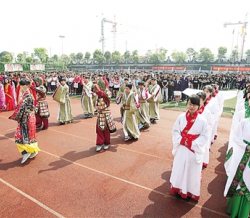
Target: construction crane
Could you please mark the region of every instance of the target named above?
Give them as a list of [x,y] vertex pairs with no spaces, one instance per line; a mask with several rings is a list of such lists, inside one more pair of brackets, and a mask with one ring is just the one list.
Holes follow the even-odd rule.
[[105,49],[105,39],[106,41],[104,34],[104,24],[106,23],[108,23],[112,24],[113,40],[113,49],[115,52],[116,46],[116,41],[117,23],[114,18],[114,21],[109,20],[105,18],[104,17],[101,21],[101,37],[100,41],[102,44],[102,52],[104,55]]
[[229,22],[224,23],[224,27],[226,27],[230,25],[242,25],[242,40],[241,53],[240,60],[242,60],[243,59],[244,49],[246,34],[247,34],[246,31],[247,26],[248,22],[246,21],[242,22],[240,21],[235,23]]

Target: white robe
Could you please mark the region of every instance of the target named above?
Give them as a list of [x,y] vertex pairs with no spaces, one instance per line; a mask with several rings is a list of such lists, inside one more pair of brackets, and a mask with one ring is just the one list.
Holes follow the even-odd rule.
[[181,190],[183,194],[187,194],[188,192],[196,196],[200,196],[201,175],[203,158],[204,152],[205,154],[206,143],[208,139],[207,132],[207,122],[202,115],[198,115],[192,127],[187,134],[199,134],[199,137],[193,141],[191,149],[194,150],[194,153],[184,146],[180,145],[181,138],[182,138],[181,134],[182,130],[186,127],[187,122],[185,113],[182,113],[177,119],[173,127],[173,137],[172,135],[173,148],[172,153],[174,157],[173,166],[171,175],[170,180],[172,187],[177,188]]
[[[242,104],[242,99],[237,99],[237,101],[236,105],[238,104],[237,110],[235,112],[232,121],[230,132],[228,145],[227,152],[235,145],[234,140],[234,135],[238,133],[237,132],[240,127],[241,121],[242,123],[245,118],[245,106],[243,102]],[[224,165],[227,176],[230,174],[230,166],[232,159],[230,159],[224,163]],[[237,102],[240,101],[240,103]],[[241,106],[238,105],[241,104]],[[244,103],[244,100],[243,101]]]
[[209,162],[209,158],[211,143],[212,131],[213,124],[214,122],[212,118],[212,115],[209,109],[205,107],[205,108],[202,114],[201,115],[206,119],[208,126],[207,131],[207,135],[208,139],[206,143],[206,146],[204,156],[203,163],[208,164]]
[[212,132],[210,136],[210,142],[214,142],[214,135],[216,126],[218,122],[218,117],[219,117],[218,115],[220,110],[218,102],[216,98],[212,98],[206,106],[206,109],[210,111],[211,115],[212,125]]
[[[250,119],[248,118],[241,121],[241,122],[238,127],[238,128],[235,132],[233,137],[232,138],[233,149],[233,153],[229,160],[227,161],[231,160],[227,166],[229,168],[228,171],[229,172],[227,181],[224,192],[224,196],[226,196],[231,185],[242,157],[244,155],[247,144],[242,141],[245,140],[249,142],[250,142]],[[245,169],[243,173],[243,179],[249,191],[250,189],[250,173],[249,160],[248,162]]]

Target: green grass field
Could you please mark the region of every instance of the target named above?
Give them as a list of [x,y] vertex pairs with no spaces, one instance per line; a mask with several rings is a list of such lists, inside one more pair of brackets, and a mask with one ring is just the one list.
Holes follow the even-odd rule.
[[[224,103],[223,116],[225,116],[232,117],[232,113],[233,114],[236,102],[236,96],[235,98],[227,100]],[[177,110],[181,111],[185,111],[186,109],[186,101],[184,102],[180,102],[178,106],[175,105],[175,102],[169,102],[160,104],[160,107],[163,109]]]

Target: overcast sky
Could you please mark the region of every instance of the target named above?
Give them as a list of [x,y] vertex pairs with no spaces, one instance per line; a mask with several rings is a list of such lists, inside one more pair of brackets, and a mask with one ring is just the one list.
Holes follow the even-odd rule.
[[[153,50],[162,47],[168,49],[169,56],[173,50],[180,50],[185,51],[188,47],[192,47],[198,50],[202,47],[206,47],[210,48],[216,53],[218,46],[226,46],[230,51],[233,44],[241,46],[240,26],[229,26],[226,28],[222,27],[225,22],[233,22],[244,21],[246,13],[248,12],[247,21],[250,21],[250,0],[146,0],[144,1],[134,0],[33,0],[10,0],[6,1],[1,1],[1,7],[0,18],[1,22],[0,41],[0,51],[6,50],[15,53],[26,51],[31,52],[34,47],[45,47],[48,51],[50,55],[56,54],[61,54],[62,50],[60,35],[64,35],[63,46],[65,53],[93,51],[98,48],[101,49],[101,43],[99,42],[101,34],[101,18],[104,17],[112,21],[115,15],[117,23],[116,49],[123,53],[126,49],[131,50],[137,49],[141,54],[145,53],[149,49]],[[105,23],[106,50],[113,51],[113,36],[111,24]],[[250,49],[250,38],[249,23],[248,28],[249,35],[247,35],[245,49]]]

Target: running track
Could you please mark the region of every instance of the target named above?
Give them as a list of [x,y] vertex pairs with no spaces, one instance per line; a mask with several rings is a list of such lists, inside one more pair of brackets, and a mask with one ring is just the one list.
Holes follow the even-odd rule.
[[49,130],[38,132],[37,137],[41,151],[35,159],[24,165],[20,165],[21,158],[14,143],[14,133],[16,126],[15,122],[7,119],[12,113],[8,112],[0,113],[0,217],[105,217],[158,217],[190,217],[194,218],[201,217],[227,217],[225,210],[226,202],[223,193],[226,177],[223,165],[226,149],[224,145],[228,138],[231,122],[230,118],[221,118],[220,122],[218,138],[211,150],[210,165],[203,171],[202,180],[201,200],[196,204],[177,199],[169,195],[169,179],[171,171],[172,158],[171,151],[171,128],[176,118],[180,112],[176,111],[161,110],[161,119],[157,124],[152,126],[141,134],[141,138],[137,142],[129,143],[124,143],[119,116],[119,107],[113,104],[111,107],[118,131],[112,135],[111,140],[112,145],[109,151],[99,153],[95,153],[95,118],[86,120],[82,119],[82,111],[79,99],[72,99],[73,114],[75,118],[74,124],[58,126],[56,119],[59,106],[49,96],[48,100],[51,113]]

